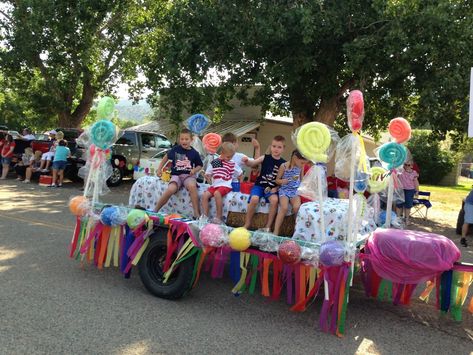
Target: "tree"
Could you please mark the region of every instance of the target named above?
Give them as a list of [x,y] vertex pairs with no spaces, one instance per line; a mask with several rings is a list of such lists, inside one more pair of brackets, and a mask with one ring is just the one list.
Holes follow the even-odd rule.
[[[155,93],[166,88],[166,97],[163,101],[168,108],[172,119],[180,120],[183,109],[192,111],[225,106],[235,94],[253,104],[258,104],[277,113],[292,113],[296,127],[313,119],[332,125],[343,109],[348,90],[361,89],[365,94],[367,116],[365,126],[373,132],[385,127],[389,119],[399,115],[411,117],[419,125],[429,124],[432,128],[443,132],[452,122],[457,129],[465,127],[468,69],[471,63],[473,49],[470,44],[473,33],[473,2],[443,0],[385,1],[278,1],[182,0],[173,2],[164,10],[160,8],[153,14],[154,28],[149,32],[148,49],[143,55],[142,67],[147,79],[147,84]],[[247,88],[255,86],[259,87],[254,95],[247,96]]]
[[[30,97],[29,102],[30,110],[37,112],[48,111],[57,115],[57,124],[64,127],[78,127],[91,108],[95,96],[102,92],[112,92],[114,83],[119,75],[129,79],[134,76],[134,58],[141,43],[143,24],[147,16],[146,1],[134,0],[107,1],[103,0],[14,0],[4,1],[0,11],[0,38],[2,45],[0,52],[0,68],[14,90]],[[33,80],[37,86],[29,85]]]

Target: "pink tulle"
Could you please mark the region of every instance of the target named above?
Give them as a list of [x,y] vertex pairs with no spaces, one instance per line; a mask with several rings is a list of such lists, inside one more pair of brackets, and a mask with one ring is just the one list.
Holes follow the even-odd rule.
[[443,236],[437,234],[408,230],[386,229],[379,228],[368,239],[367,246],[370,254],[368,258],[377,274],[386,279],[394,282],[406,284],[415,284],[429,279],[437,273],[451,269],[454,263],[460,258],[461,254],[459,250],[451,240]]

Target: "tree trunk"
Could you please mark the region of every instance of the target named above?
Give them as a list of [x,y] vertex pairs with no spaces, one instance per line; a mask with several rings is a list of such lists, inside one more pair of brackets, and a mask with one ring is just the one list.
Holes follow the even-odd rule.
[[78,105],[73,112],[66,110],[58,112],[59,126],[65,128],[80,128],[83,121],[89,112],[93,104],[94,95],[95,91],[87,79],[83,84],[82,96]]
[[294,112],[292,113],[293,119],[293,127],[296,128],[301,126],[306,123],[311,122],[313,119],[313,115],[308,115],[308,112]]
[[338,95],[327,99],[325,98],[322,99],[318,110],[315,116],[315,121],[321,122],[329,126],[333,127],[336,118],[340,112],[341,108],[341,103],[340,98]]

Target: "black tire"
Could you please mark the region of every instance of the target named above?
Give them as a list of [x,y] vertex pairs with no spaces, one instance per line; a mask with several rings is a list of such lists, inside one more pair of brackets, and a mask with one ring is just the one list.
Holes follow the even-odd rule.
[[163,228],[159,228],[152,236],[149,244],[142,256],[138,265],[139,274],[142,282],[148,291],[155,296],[166,299],[173,300],[182,298],[186,292],[190,290],[193,274],[193,270],[195,261],[195,257],[191,257],[179,264],[167,283],[163,283],[163,273],[162,268],[166,256],[167,246],[166,238],[167,230]]
[[111,187],[115,187],[120,185],[122,182],[124,174],[123,169],[112,164],[112,168],[113,168],[112,174],[108,180],[107,181],[107,185]]

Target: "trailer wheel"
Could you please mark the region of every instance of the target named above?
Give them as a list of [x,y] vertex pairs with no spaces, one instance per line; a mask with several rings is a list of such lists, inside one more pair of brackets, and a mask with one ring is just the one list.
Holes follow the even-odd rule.
[[163,268],[166,256],[167,248],[165,229],[158,229],[158,232],[152,235],[148,246],[142,256],[138,265],[139,273],[141,280],[148,291],[154,295],[161,298],[173,300],[181,298],[190,288],[193,275],[193,270],[196,257],[192,257],[180,263],[166,283],[163,282],[164,276]]

